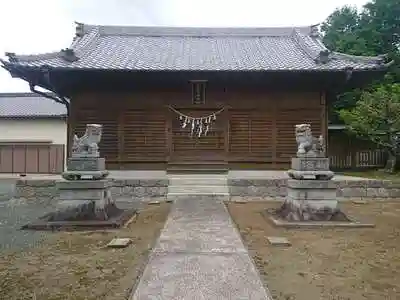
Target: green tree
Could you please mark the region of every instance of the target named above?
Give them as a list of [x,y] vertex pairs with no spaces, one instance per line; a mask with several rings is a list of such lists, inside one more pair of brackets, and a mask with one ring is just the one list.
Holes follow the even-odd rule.
[[358,136],[373,141],[388,151],[388,160],[385,169],[393,172],[397,166],[397,159],[400,155],[398,147],[398,138],[400,131],[400,99],[400,89],[399,85],[400,81],[400,0],[371,0],[359,12],[355,7],[345,6],[334,11],[322,25],[323,41],[330,50],[354,55],[373,56],[383,54],[387,54],[390,60],[394,61],[384,78],[362,89],[349,90],[338,96],[330,109],[329,119],[337,121],[342,120],[350,130]]
[[389,155],[385,169],[389,172],[394,172],[397,164],[397,158],[400,152],[400,84],[389,84],[387,85],[382,85],[375,90],[370,92],[366,92],[362,93],[361,97],[353,108],[340,110],[340,115],[345,122],[349,130],[359,136],[372,141],[386,150]]
[[330,50],[354,55],[371,55],[370,51],[367,47],[367,42],[361,37],[360,22],[360,16],[356,7],[350,6],[344,6],[344,7],[336,9],[321,26],[321,30],[323,34],[323,42]]
[[[365,5],[360,13],[355,7],[349,6],[345,6],[334,11],[321,26],[324,42],[330,50],[355,55],[360,55],[371,56],[383,54],[388,54],[390,59],[395,61],[386,76],[380,83],[385,84],[400,82],[400,0],[373,0]],[[337,111],[347,107],[350,108],[354,106],[362,94],[362,90],[351,90],[339,95],[337,100],[331,109],[330,118],[337,119]],[[379,87],[379,82],[373,84]]]

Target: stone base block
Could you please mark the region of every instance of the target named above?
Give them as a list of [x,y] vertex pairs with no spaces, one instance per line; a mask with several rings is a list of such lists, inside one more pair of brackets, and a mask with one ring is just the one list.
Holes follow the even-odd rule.
[[131,219],[135,217],[137,213],[137,209],[128,209],[126,210],[120,210],[114,214],[107,220],[81,220],[75,221],[65,220],[67,221],[61,220],[53,221],[45,216],[36,221],[30,223],[22,226],[21,230],[30,230],[49,231],[62,230],[66,231],[87,230],[99,230],[120,228],[127,225]]
[[107,220],[117,209],[115,203],[111,195],[111,182],[104,180],[95,181],[91,180],[86,180],[82,181],[62,181],[57,183],[57,185],[59,192],[57,207],[57,211],[52,214],[51,221],[57,221],[90,219],[101,220]]
[[277,214],[284,219],[292,221],[323,221],[330,220],[334,218],[339,219],[346,220],[345,216],[341,214],[338,208],[338,202],[336,198],[336,186],[334,182],[330,181],[306,180],[295,180],[289,179],[287,188],[288,194],[282,207],[277,210]]
[[290,229],[309,229],[332,228],[374,228],[375,224],[371,223],[358,221],[352,218],[348,218],[348,221],[290,221],[277,217],[279,216],[269,214],[266,212],[263,213],[265,219],[270,222],[275,226]]
[[105,170],[101,171],[66,171],[62,173],[62,177],[67,180],[78,180],[85,179],[96,180],[100,180],[104,179],[109,175],[109,171]]
[[96,157],[84,157],[86,158],[78,157],[72,157],[67,159],[67,170],[70,171],[104,171],[105,169],[105,160],[104,158]]
[[336,186],[334,182],[330,181],[306,180],[294,180],[288,179],[288,185],[287,190],[288,194],[285,202],[289,205],[294,209],[304,211],[302,210],[312,211],[327,210],[336,211],[338,203],[336,195]]
[[65,181],[65,180],[64,181],[60,181],[56,182],[56,186],[58,190],[62,191],[63,190],[92,190],[105,189],[109,188],[113,186],[113,183],[109,180],[95,180],[97,181],[89,180]]

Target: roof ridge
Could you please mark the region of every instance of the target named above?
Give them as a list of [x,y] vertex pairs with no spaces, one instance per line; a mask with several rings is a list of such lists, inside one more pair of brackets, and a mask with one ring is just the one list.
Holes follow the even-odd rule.
[[310,58],[315,61],[317,58],[319,54],[320,53],[315,54],[315,53],[316,52],[309,48],[302,36],[298,30],[294,29],[292,33],[291,37],[296,43],[303,52]]
[[77,57],[80,58],[91,49],[91,45],[96,42],[96,39],[100,36],[99,29],[96,27],[91,28],[89,31],[85,31],[88,30],[84,28],[85,24],[76,22],[76,34],[70,48],[76,51]]
[[76,22],[76,37],[82,37],[90,33],[94,30],[98,30],[99,34],[101,35],[146,36],[196,36],[200,37],[221,36],[279,36],[289,36],[295,28],[296,29],[307,35],[313,34],[313,26],[299,26],[255,27],[193,27],[171,26],[158,26],[116,25],[93,25]]

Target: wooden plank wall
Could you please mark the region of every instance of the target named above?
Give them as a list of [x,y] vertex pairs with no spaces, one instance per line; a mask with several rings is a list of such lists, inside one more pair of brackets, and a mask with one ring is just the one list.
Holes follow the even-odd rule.
[[71,132],[83,134],[86,123],[99,123],[104,125],[100,151],[112,168],[131,168],[126,166],[132,163],[132,168],[140,164],[148,165],[158,163],[165,164],[171,157],[174,147],[182,147],[182,138],[173,137],[173,124],[178,116],[169,109],[168,104],[180,110],[193,111],[200,108],[205,111],[215,111],[224,106],[226,111],[219,118],[223,118],[222,125],[225,135],[222,141],[225,145],[225,157],[233,168],[251,168],[257,165],[268,169],[287,168],[290,158],[295,154],[296,148],[294,125],[301,123],[311,123],[314,136],[326,132],[326,112],[324,97],[319,92],[309,93],[273,93],[266,91],[217,89],[208,90],[206,104],[201,107],[191,105],[190,89],[184,91],[140,92],[125,94],[80,94],[72,97],[71,105],[70,126]]
[[26,142],[20,141],[22,142],[3,143],[5,142],[0,143],[0,173],[9,173],[32,174],[38,173],[45,174],[61,174],[64,170],[64,153],[65,145],[57,144],[34,142]]

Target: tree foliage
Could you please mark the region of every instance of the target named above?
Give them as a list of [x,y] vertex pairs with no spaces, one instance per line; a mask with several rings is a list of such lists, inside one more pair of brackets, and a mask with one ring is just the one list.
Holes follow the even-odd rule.
[[389,54],[393,58],[399,54],[400,38],[400,0],[374,0],[367,3],[360,12],[355,7],[349,6],[345,6],[334,11],[321,26],[321,30],[324,36],[323,40],[330,50],[356,55],[372,56],[382,54]]
[[350,130],[358,136],[368,139],[385,149],[389,155],[387,170],[393,172],[396,166],[396,159],[400,154],[400,84],[380,85],[376,90],[363,92],[353,108],[340,110],[339,114]]
[[351,6],[345,6],[334,11],[321,26],[321,30],[324,34],[323,40],[328,49],[339,52],[355,55],[372,55],[368,49],[366,41],[364,41],[361,35],[360,24],[360,16],[356,8]]
[[400,84],[393,84],[389,85],[382,85],[372,92],[363,92],[356,106],[350,109],[344,109],[340,110],[340,116],[344,119],[350,130],[357,134],[359,136],[368,138],[383,147],[395,153],[397,148],[392,142],[400,132]]
[[330,115],[330,119],[335,119],[339,116],[349,128],[353,132],[357,135],[368,139],[387,149],[392,160],[391,170],[394,166],[393,157],[398,156],[397,139],[400,133],[400,20],[400,0],[371,0],[359,12],[355,7],[345,6],[334,11],[320,27],[324,35],[323,40],[330,50],[354,55],[371,56],[387,54],[394,62],[383,79],[370,85],[363,90],[359,89],[347,91],[338,97],[332,108],[335,113]]

